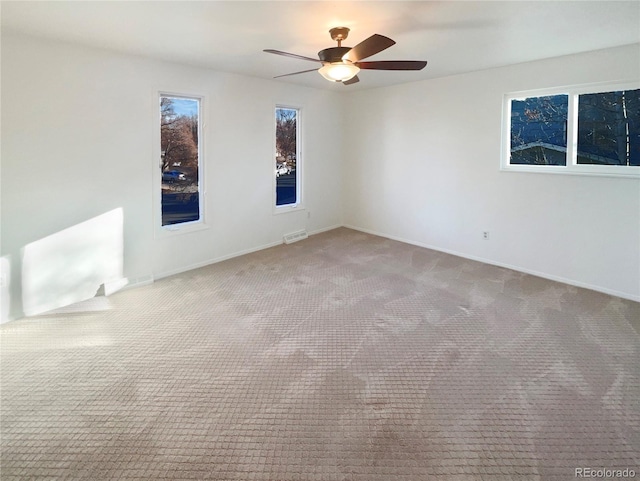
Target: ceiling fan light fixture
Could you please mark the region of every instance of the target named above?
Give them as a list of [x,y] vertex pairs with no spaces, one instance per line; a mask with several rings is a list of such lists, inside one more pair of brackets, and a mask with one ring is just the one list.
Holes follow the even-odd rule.
[[382,35],[376,34],[372,35],[353,47],[343,47],[342,42],[348,37],[349,27],[337,27],[330,30],[331,38],[338,42],[338,46],[326,48],[318,52],[318,59],[312,58],[277,50],[269,49],[263,50],[266,52],[302,60],[322,63],[322,68],[310,69],[277,76],[273,78],[285,77],[317,71],[327,80],[331,82],[340,82],[344,85],[352,85],[359,82],[358,74],[360,70],[413,71],[422,70],[426,65],[427,61],[414,61],[410,60],[368,61],[363,62],[362,60],[377,54],[394,45],[395,41]]
[[349,80],[356,76],[360,70],[360,68],[348,61],[327,63],[317,71],[326,79],[333,82],[341,82]]

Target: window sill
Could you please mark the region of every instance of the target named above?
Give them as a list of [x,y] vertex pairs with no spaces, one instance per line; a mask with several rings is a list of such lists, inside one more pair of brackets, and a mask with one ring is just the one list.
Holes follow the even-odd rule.
[[273,211],[273,215],[277,215],[294,212],[300,211],[304,211],[306,210],[304,205],[300,204],[296,204],[294,205],[288,205],[278,206],[274,207]]
[[586,167],[578,166],[570,166],[516,165],[509,165],[507,166],[502,166],[500,170],[504,172],[546,173],[568,175],[593,176],[608,177],[629,178],[636,179],[640,178],[640,167],[622,166],[617,167],[593,166]]
[[156,230],[156,238],[164,238],[206,230],[211,227],[202,221],[195,221],[188,223],[175,224],[164,226],[158,227]]

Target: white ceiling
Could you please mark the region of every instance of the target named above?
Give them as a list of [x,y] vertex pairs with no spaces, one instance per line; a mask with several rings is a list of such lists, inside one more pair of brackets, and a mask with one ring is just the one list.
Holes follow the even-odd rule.
[[353,46],[374,33],[392,37],[398,44],[368,60],[428,60],[427,68],[419,72],[362,71],[359,76],[362,82],[348,87],[330,83],[314,72],[278,79],[283,82],[333,90],[372,88],[484,69],[574,53],[640,42],[640,1],[435,1],[256,1],[97,1],[1,1],[1,23],[3,31],[13,31],[224,71],[264,78],[314,68],[314,63],[263,53],[262,49],[271,48],[316,58],[318,50],[336,45],[327,32],[333,26],[346,26],[352,29],[345,46]]

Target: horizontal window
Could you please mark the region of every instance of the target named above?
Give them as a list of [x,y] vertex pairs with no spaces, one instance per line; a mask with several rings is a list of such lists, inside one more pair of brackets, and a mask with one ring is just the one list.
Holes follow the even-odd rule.
[[504,138],[502,168],[507,170],[626,176],[640,176],[640,87],[627,85],[611,85],[569,88],[563,90],[514,94],[506,95],[504,105]]

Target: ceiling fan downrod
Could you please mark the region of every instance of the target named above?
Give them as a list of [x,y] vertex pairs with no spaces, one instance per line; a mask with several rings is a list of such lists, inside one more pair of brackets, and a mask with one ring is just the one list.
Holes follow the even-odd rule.
[[350,29],[347,27],[335,27],[329,30],[332,40],[339,42],[338,43],[338,47],[342,47],[341,46],[342,41],[346,39],[348,36]]

